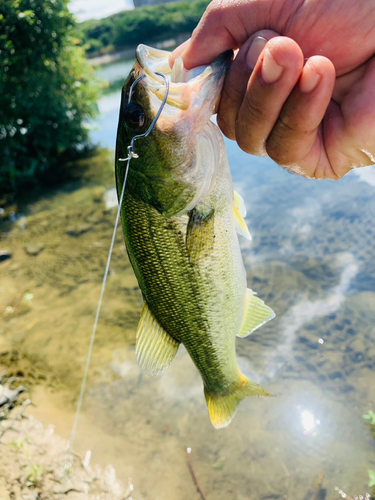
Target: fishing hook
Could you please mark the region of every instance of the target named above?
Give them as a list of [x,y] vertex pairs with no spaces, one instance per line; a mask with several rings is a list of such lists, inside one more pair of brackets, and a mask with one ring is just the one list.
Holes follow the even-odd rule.
[[132,98],[133,90],[135,86],[138,82],[146,77],[145,73],[144,75],[142,75],[135,80],[131,86],[129,91],[128,102],[127,104],[130,104],[131,98]]
[[[67,456],[64,467],[64,481],[66,481],[72,466],[73,448],[84,394],[86,385],[90,362],[98,323],[100,314],[103,297],[109,272],[109,268],[114,246],[117,229],[121,213],[121,209],[124,197],[130,161],[133,158],[138,158],[138,156],[134,151],[134,140],[148,136],[154,127],[162,111],[167,99],[169,91],[169,82],[163,73],[155,73],[164,79],[166,86],[166,91],[159,109],[155,117],[147,131],[143,134],[139,135],[133,137],[130,144],[127,148],[128,152],[128,157],[124,159],[120,159],[117,161],[127,161],[123,183],[119,200],[119,204],[117,212],[115,224],[103,279],[101,291],[94,322],[84,373],[77,405],[76,413],[67,450]],[[128,105],[130,102],[134,87],[142,79],[147,75],[142,75],[134,81],[129,90]]]
[[[119,158],[118,161],[126,161],[130,158],[136,158],[140,157],[134,152],[134,143],[136,139],[147,137],[150,133],[154,127],[163,109],[169,94],[169,81],[163,73],[155,72],[155,74],[163,78],[165,82],[166,87],[166,91],[164,97],[157,113],[150,126],[146,132],[142,134],[133,137],[130,144],[127,148],[128,152],[128,157],[123,159]],[[134,86],[142,79],[147,75],[142,75],[134,81],[130,88],[129,93],[128,103],[129,105],[132,95]]]

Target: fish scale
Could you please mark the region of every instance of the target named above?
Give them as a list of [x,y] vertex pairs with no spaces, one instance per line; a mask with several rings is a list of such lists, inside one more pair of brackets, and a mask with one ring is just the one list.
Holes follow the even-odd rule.
[[[122,225],[128,254],[145,301],[137,333],[136,352],[139,365],[147,373],[154,375],[167,368],[177,351],[179,344],[183,343],[202,377],[207,405],[212,423],[217,428],[229,425],[241,400],[248,396],[269,394],[241,374],[236,358],[235,335],[245,336],[274,316],[273,311],[247,289],[245,269],[236,232],[250,238],[244,219],[245,211],[242,198],[234,195],[230,172],[222,136],[210,118],[221,87],[229,59],[227,53],[200,74],[189,79],[188,74],[181,78],[177,71],[184,71],[182,65],[174,73],[177,83],[171,81],[165,106],[151,134],[137,142],[137,159],[131,160],[121,213]],[[116,164],[117,191],[121,192],[125,171],[120,159],[125,157],[127,146],[136,132],[142,132],[142,126],[153,122],[162,98],[158,68],[167,68],[165,61],[168,53],[141,46],[137,51],[137,61],[124,86],[117,139]],[[131,104],[128,100],[129,88],[137,78],[138,83],[134,86]],[[141,125],[136,124],[140,115],[144,117]],[[180,97],[184,104],[176,108]]]
[[[227,384],[228,375],[222,372],[222,364],[217,362],[217,357],[213,348],[210,349],[213,321],[209,321],[209,316],[216,318],[220,332],[228,321],[226,317],[217,313],[223,306],[223,296],[219,302],[212,290],[212,279],[228,272],[227,265],[220,268],[222,257],[223,245],[220,240],[221,232],[216,235],[217,247],[221,250],[217,255],[217,271],[213,272],[212,267],[215,267],[215,259],[211,259],[208,267],[205,262],[201,267],[194,267],[190,262],[183,236],[177,233],[186,233],[187,217],[167,219],[150,206],[134,199],[130,194],[126,193],[123,212],[123,225],[126,242],[131,262],[142,262],[142,266],[134,265],[135,273],[150,309],[164,330],[177,341],[183,343],[196,363],[205,366],[205,372],[209,374],[206,382],[207,386]],[[235,304],[238,298],[234,292],[228,295],[229,300],[224,305],[224,309],[234,311],[233,317],[237,317]],[[232,238],[227,238],[229,245]],[[207,302],[207,295],[212,299]],[[173,225],[175,230],[168,229]]]

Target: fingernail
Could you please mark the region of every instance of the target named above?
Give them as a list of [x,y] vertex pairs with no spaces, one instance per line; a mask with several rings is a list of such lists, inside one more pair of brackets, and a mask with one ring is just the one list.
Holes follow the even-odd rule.
[[270,51],[266,48],[264,55],[263,63],[262,68],[262,74],[263,80],[267,83],[273,83],[277,81],[280,77],[283,71],[283,66],[278,65],[272,56]]
[[267,43],[267,40],[264,38],[259,36],[255,38],[254,38],[248,51],[246,57],[246,62],[248,67],[252,70],[255,66],[259,56]]
[[172,69],[174,64],[175,59],[179,57],[180,55],[182,58],[190,42],[191,38],[190,38],[184,42],[173,50],[169,56],[169,64]]
[[186,49],[190,42],[191,38],[190,38],[186,40],[173,50],[172,53],[171,53],[174,58],[176,58],[182,54]]
[[308,93],[312,92],[317,86],[320,80],[321,76],[307,63],[304,68],[302,74],[299,85],[301,92]]

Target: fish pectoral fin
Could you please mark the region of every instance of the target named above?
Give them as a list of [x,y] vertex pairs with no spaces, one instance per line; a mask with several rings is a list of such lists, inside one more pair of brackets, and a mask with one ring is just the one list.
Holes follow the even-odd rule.
[[255,294],[251,289],[247,289],[246,298],[246,306],[244,319],[241,327],[240,331],[237,336],[240,337],[245,337],[264,324],[275,317],[274,311],[261,300]]
[[248,379],[241,373],[238,386],[233,388],[232,391],[227,394],[214,394],[208,393],[205,389],[205,397],[211,422],[215,428],[219,429],[228,426],[233,419],[237,410],[238,405],[244,398],[254,396],[272,396],[272,395],[259,386]]
[[246,215],[246,210],[243,198],[234,190],[233,209],[233,217],[237,233],[240,234],[249,240],[253,239],[252,238],[245,221],[244,218]]
[[211,251],[213,247],[214,236],[214,209],[212,209],[206,214],[194,208],[190,213],[186,236],[186,245],[191,263],[195,263],[203,252],[207,256]]
[[156,375],[167,369],[177,352],[179,346],[179,342],[175,341],[159,324],[149,309],[145,301],[143,308],[137,331],[136,340],[136,354],[138,364],[144,373],[151,375]]

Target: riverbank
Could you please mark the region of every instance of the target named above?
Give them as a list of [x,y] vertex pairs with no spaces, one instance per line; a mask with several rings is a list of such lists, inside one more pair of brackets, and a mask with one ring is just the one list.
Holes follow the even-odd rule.
[[174,2],[146,6],[129,11],[123,11],[101,19],[90,19],[79,24],[76,28],[74,33],[76,40],[81,42],[88,56],[94,57],[136,46],[141,43],[145,43],[154,46],[156,42],[177,38],[186,33],[191,34],[197,25],[210,1],[206,0],[188,0],[190,1]]
[[114,468],[110,465],[104,468],[90,465],[91,451],[87,451],[85,458],[74,452],[69,461],[67,456],[68,442],[54,433],[54,426],[50,425],[46,427],[38,420],[32,417],[27,400],[23,405],[11,410],[6,419],[0,420],[0,500],[9,500],[33,499],[44,500],[61,500],[67,498],[71,500],[81,500],[97,498],[101,500],[131,500],[133,488],[130,478],[126,486],[117,478]]
[[[89,57],[89,62],[94,66],[100,66],[105,65],[124,59],[130,59],[135,57],[135,53],[137,46],[133,46],[131,47],[123,48],[111,53],[99,55],[93,57]],[[176,37],[165,40],[161,42],[156,42],[152,44],[153,47],[162,50],[171,50],[185,41],[190,37],[190,33],[185,33]]]

